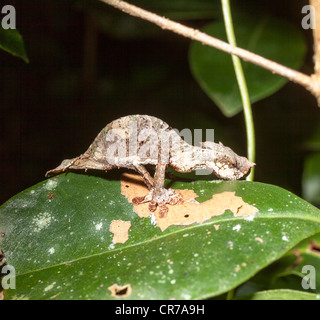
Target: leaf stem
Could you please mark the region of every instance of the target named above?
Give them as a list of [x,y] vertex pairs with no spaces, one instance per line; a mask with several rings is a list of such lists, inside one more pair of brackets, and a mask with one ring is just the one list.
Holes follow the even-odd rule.
[[[247,86],[242,66],[240,59],[236,56],[232,54],[232,59],[237,80],[239,87],[243,108],[245,123],[246,127],[247,141],[247,152],[249,161],[255,162],[255,137],[254,124],[251,105]],[[230,4],[229,0],[221,0],[224,20],[228,41],[231,45],[235,47],[237,46],[233,26]],[[254,168],[252,168],[250,173],[247,177],[247,180],[253,181],[254,177]]]
[[234,296],[235,290],[234,288],[232,289],[229,291],[228,291],[227,295],[226,300],[232,300]]

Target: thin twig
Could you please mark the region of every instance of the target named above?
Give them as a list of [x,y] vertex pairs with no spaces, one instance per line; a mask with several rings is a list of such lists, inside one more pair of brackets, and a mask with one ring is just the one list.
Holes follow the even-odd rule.
[[148,21],[159,26],[160,28],[169,30],[193,40],[201,42],[201,43],[215,48],[230,54],[237,56],[245,61],[250,62],[281,76],[285,77],[294,82],[301,85],[315,95],[318,89],[314,85],[313,78],[305,74],[287,67],[241,48],[233,46],[225,42],[200,31],[183,25],[145,10],[121,0],[99,0],[102,2],[110,5],[128,14]]

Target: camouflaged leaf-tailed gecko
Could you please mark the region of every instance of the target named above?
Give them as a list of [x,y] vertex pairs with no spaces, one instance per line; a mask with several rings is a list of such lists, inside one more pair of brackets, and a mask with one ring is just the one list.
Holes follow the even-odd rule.
[[[69,169],[95,169],[107,171],[116,168],[127,168],[137,171],[142,177],[150,193],[144,197],[137,197],[132,200],[134,204],[149,202],[149,211],[155,211],[158,205],[160,209],[159,216],[164,216],[168,210],[166,204],[174,205],[183,202],[182,196],[173,190],[164,188],[166,166],[183,173],[203,169],[209,170],[219,178],[227,180],[236,180],[241,178],[249,172],[250,168],[255,165],[246,158],[239,156],[228,147],[210,141],[202,142],[200,147],[190,145],[181,138],[176,131],[163,121],[155,117],[146,115],[130,115],[115,120],[106,126],[98,135],[85,153],[75,158],[64,160],[58,167],[47,172],[46,177],[63,172]],[[151,165],[156,166],[154,179],[144,166]]]

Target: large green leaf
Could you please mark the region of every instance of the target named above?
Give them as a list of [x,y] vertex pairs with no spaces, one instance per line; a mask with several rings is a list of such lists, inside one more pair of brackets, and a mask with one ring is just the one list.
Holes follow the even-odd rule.
[[19,32],[15,29],[3,29],[0,25],[0,48],[8,52],[13,55],[18,57],[24,60],[25,62],[29,62],[29,60],[26,53],[24,45],[23,40]]
[[[253,16],[240,18],[239,14],[239,18],[235,19],[234,26],[238,46],[295,69],[299,68],[302,64],[306,49],[305,42],[299,29],[284,21],[279,20],[273,16],[269,18]],[[206,93],[218,106],[225,115],[230,117],[235,115],[242,110],[242,104],[233,66],[231,56],[227,54],[197,42],[193,42],[190,49],[190,67],[195,78],[201,87]],[[251,103],[255,102],[268,96],[280,89],[288,80],[250,63],[243,62],[243,66],[249,92]],[[217,21],[206,26],[202,31],[227,42],[225,28],[223,21]]]
[[[303,239],[320,231],[320,211],[308,203],[285,190],[271,185],[248,181],[218,182],[203,181],[187,182],[175,181],[172,187],[193,189],[199,196],[199,202],[207,200],[214,194],[232,190],[245,201],[257,207],[259,211],[253,219],[237,218],[229,211],[202,224],[196,224],[189,226],[171,226],[163,232],[148,218],[139,218],[133,211],[133,207],[120,192],[119,175],[112,180],[109,172],[104,178],[81,174],[67,173],[40,183],[20,193],[0,207],[0,232],[6,236],[0,237],[0,245],[6,256],[8,264],[14,266],[17,274],[16,289],[8,289],[5,293],[6,299],[50,299],[113,299],[108,288],[115,283],[122,285],[130,284],[133,289],[129,299],[194,299],[216,296],[241,284],[266,266],[282,256],[291,248]],[[112,245],[112,235],[109,231],[111,220],[132,221],[128,242]]]

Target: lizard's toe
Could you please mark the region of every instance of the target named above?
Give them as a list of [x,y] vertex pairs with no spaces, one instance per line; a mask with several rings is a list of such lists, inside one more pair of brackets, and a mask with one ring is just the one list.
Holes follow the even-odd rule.
[[134,205],[138,205],[144,203],[149,202],[149,203],[148,207],[149,211],[154,212],[158,209],[156,208],[159,207],[159,217],[162,218],[166,216],[169,209],[168,210],[167,204],[171,205],[175,205],[183,203],[183,197],[181,193],[177,193],[172,189],[168,189],[162,188],[156,194],[155,190],[151,190],[149,194],[147,196],[141,197],[135,197],[131,200]]
[[164,218],[166,216],[169,209],[168,208],[166,205],[167,204],[159,204],[159,218]]
[[182,204],[183,202],[183,197],[181,193],[174,193],[174,194],[170,196],[168,200],[168,204],[173,205]]
[[132,199],[132,203],[135,205],[137,205],[145,202],[145,196],[143,197],[135,197]]
[[158,204],[156,202],[152,201],[150,202],[148,207],[149,211],[153,212],[156,211]]

